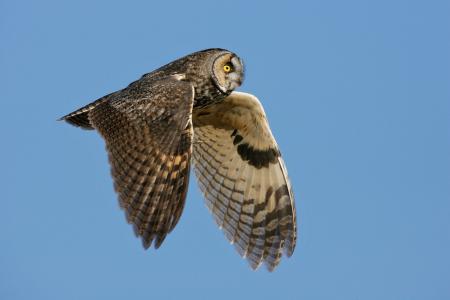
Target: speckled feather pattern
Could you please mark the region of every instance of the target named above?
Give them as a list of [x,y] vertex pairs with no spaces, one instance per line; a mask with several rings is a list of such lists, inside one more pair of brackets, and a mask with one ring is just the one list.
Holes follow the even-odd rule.
[[[136,235],[141,237],[145,249],[153,245],[158,248],[176,225],[183,211],[188,187],[190,166],[192,159],[199,185],[206,199],[206,203],[216,222],[239,253],[249,261],[251,267],[255,269],[265,263],[270,272],[278,265],[283,253],[291,257],[296,245],[296,217],[293,193],[279,149],[271,132],[263,109],[258,99],[250,94],[233,92],[234,87],[239,86],[243,79],[243,64],[236,55],[224,49],[209,49],[188,55],[145,75],[125,88],[101,98],[67,115],[61,119],[81,128],[97,130],[105,141],[111,167],[111,172],[121,208],[125,211],[128,222],[132,224]],[[221,73],[226,62],[235,68],[231,74]]]
[[193,89],[190,83],[169,79],[155,82],[144,96],[130,92],[134,100],[130,101],[125,98],[115,99],[100,104],[90,113],[90,118],[93,125],[105,139],[112,171],[115,189],[119,195],[120,205],[125,210],[127,219],[133,226],[137,235],[142,237],[144,247],[148,248],[155,238],[157,248],[161,244],[168,232],[172,230],[178,221],[184,205],[189,173],[192,133],[192,126],[191,115],[193,99]]
[[[216,222],[223,231],[228,239],[242,256],[247,258],[252,268],[256,269],[264,261],[269,270],[273,270],[279,263],[283,250],[289,257],[293,253],[296,242],[296,227],[294,199],[287,173],[278,148],[268,125],[263,109],[256,97],[248,94],[234,92],[219,104],[194,111],[194,144],[193,159],[200,188],[204,194],[207,201],[207,206],[214,216]],[[245,155],[237,150],[244,145],[248,149]]]

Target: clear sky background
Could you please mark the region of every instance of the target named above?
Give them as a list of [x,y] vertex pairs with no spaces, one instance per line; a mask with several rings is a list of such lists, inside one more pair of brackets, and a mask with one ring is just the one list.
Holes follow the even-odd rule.
[[[450,299],[450,1],[347,0],[263,1],[16,1],[0,0],[0,91],[1,111],[0,184],[2,189],[0,216],[0,299],[415,299]],[[143,74],[186,54],[210,47],[222,47],[236,52],[246,63],[246,81],[240,89],[257,95],[263,103],[287,164],[296,197],[299,227],[298,245],[292,258],[284,260],[273,274],[262,268],[256,272],[250,269],[216,227],[203,202],[195,181],[191,180],[186,207],[178,225],[159,250],[144,251],[125,219],[114,194],[104,144],[96,132],[83,131],[55,119],[104,95],[123,87]]]

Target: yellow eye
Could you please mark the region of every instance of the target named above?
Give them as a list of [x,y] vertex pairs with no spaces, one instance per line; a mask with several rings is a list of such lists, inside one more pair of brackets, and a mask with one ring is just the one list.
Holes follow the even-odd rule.
[[232,68],[229,64],[225,64],[223,68],[224,72],[228,73],[231,72]]

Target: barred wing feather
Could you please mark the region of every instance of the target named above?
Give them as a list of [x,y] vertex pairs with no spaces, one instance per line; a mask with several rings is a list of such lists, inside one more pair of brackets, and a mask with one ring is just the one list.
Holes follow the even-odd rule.
[[194,109],[193,118],[194,128],[193,161],[199,185],[206,199],[206,203],[216,222],[224,232],[228,240],[234,244],[240,255],[247,258],[252,268],[257,269],[263,261],[271,272],[279,264],[283,251],[291,257],[296,243],[296,215],[293,195],[285,166],[274,138],[269,127],[262,105],[256,97],[246,93],[234,92],[220,103],[199,109]]

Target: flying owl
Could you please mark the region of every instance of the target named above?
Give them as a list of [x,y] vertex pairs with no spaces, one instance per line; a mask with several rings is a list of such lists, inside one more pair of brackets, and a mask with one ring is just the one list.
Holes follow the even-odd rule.
[[120,205],[146,249],[153,244],[155,248],[160,247],[167,234],[174,229],[183,211],[188,185],[191,162],[208,207],[218,225],[242,257],[246,258],[254,270],[264,262],[270,272],[279,264],[282,254],[292,256],[296,243],[296,215],[292,190],[280,151],[269,127],[263,107],[257,98],[250,94],[234,91],[244,80],[244,69],[242,61],[235,53],[222,49],[209,49],[187,55],[143,76],[125,88],[105,96],[61,118],[71,124],[86,129],[96,129],[105,140],[115,189],[118,194]]

